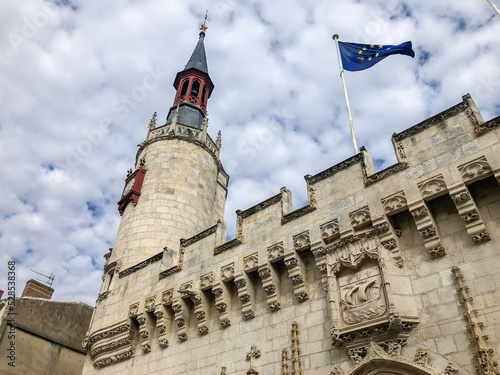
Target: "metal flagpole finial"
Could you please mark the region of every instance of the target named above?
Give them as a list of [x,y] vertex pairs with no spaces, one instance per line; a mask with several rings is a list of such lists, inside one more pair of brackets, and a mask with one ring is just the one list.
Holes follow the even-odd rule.
[[332,39],[334,40],[338,40],[339,39],[339,35],[338,34],[334,34],[333,36],[332,34]]

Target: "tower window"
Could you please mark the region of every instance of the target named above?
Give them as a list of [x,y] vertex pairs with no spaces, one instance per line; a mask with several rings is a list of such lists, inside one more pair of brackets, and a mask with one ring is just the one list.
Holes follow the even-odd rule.
[[187,92],[188,87],[189,83],[189,81],[188,80],[184,81],[184,82],[182,86],[181,92],[181,96],[185,95]]
[[193,95],[197,96],[200,88],[200,82],[196,80],[196,81],[193,82],[193,85],[191,91],[191,95]]
[[202,98],[202,103],[205,103],[206,99],[207,87],[205,86],[203,87]]

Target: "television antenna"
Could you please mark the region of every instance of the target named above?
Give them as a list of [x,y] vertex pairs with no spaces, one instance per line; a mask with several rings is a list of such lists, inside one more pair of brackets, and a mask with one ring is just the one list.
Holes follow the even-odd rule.
[[31,269],[31,271],[37,274],[42,276],[48,280],[44,280],[36,279],[36,280],[41,282],[49,286],[51,288],[55,277],[55,275],[51,272],[50,276],[45,275],[35,270]]

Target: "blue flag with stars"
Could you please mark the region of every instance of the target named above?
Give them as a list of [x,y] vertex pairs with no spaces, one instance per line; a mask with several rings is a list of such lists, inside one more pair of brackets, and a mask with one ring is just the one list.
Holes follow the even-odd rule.
[[343,68],[348,71],[360,71],[371,67],[388,56],[396,54],[400,54],[410,56],[413,58],[415,54],[413,50],[411,41],[406,42],[399,45],[387,45],[363,44],[340,42],[338,42],[341,56]]

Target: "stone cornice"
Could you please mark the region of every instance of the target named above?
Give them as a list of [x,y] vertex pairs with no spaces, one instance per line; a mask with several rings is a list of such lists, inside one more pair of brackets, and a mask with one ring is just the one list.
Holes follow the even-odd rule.
[[363,163],[363,157],[361,153],[355,155],[327,169],[313,176],[309,175],[303,176],[309,185],[311,185],[334,175],[342,170],[346,169],[352,165],[358,163]]
[[196,242],[200,241],[200,240],[209,236],[215,233],[220,222],[220,220],[218,223],[211,227],[187,239],[180,239],[180,243],[182,247],[184,247],[189,246]]
[[237,216],[241,217],[242,218],[246,218],[272,205],[280,202],[282,198],[282,193],[278,193],[278,194],[251,207],[243,211],[237,210],[236,212]]
[[163,258],[163,254],[164,252],[163,251],[146,260],[131,267],[119,272],[119,277],[120,279],[129,275],[155,262],[159,261]]
[[466,101],[464,101],[431,117],[399,133],[394,133],[392,137],[395,142],[400,141],[406,138],[410,137],[442,122],[462,112],[466,111],[469,107]]
[[397,163],[383,170],[366,177],[365,184],[365,186],[368,186],[381,180],[389,176],[397,173],[409,167],[408,163]]
[[476,124],[475,129],[474,127],[475,131],[478,135],[480,135],[484,134],[496,128],[500,128],[500,116],[497,117],[491,120],[480,124]]
[[234,239],[214,248],[214,255],[216,255],[221,253],[231,248],[239,245],[242,243],[241,240],[238,239]]
[[317,209],[309,204],[289,213],[283,216],[281,220],[281,224],[283,225],[288,223],[311,212]]

